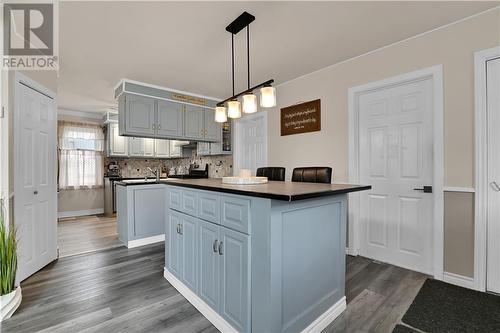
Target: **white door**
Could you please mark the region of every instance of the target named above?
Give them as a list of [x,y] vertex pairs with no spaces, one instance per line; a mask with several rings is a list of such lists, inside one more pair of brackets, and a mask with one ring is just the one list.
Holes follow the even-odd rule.
[[486,66],[487,78],[488,146],[488,180],[490,187],[488,188],[487,239],[487,290],[500,294],[500,57],[487,61]]
[[433,194],[417,190],[433,184],[433,163],[432,80],[428,79],[403,84],[366,93],[359,95],[359,161],[360,183],[373,185],[372,191],[360,193],[360,255],[425,273],[432,274],[432,248]]
[[46,96],[21,83],[17,83],[16,90],[16,102],[14,130],[15,135],[14,148],[14,221],[18,234],[18,270],[17,281],[22,281],[52,261],[57,258],[57,239],[56,166],[56,126],[55,103],[53,99]]
[[252,175],[255,175],[257,167],[267,167],[267,124],[266,120],[267,114],[263,112],[253,116],[249,116],[239,119],[235,122],[235,163],[234,172],[237,176],[240,169],[249,169],[252,171]]

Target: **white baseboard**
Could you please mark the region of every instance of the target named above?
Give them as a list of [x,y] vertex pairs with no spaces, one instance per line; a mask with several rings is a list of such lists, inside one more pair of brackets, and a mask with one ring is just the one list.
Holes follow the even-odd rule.
[[349,247],[346,247],[346,254],[353,256],[358,256],[358,251],[353,248]]
[[466,187],[445,187],[444,186],[443,191],[448,192],[458,192],[471,193],[475,193],[475,189],[474,188]]
[[226,332],[233,333],[238,331],[214,310],[179,280],[171,273],[166,269],[164,269],[164,276],[170,283],[173,287],[179,291],[197,310],[201,312],[203,316],[213,324],[217,329],[223,333]]
[[[164,276],[171,284],[177,290],[208,320],[221,332],[228,332],[233,333],[238,331],[231,325],[192,291],[166,269],[164,269]],[[345,296],[336,303],[315,320],[301,332],[304,333],[313,333],[320,332],[336,319],[347,307]]]
[[103,214],[104,212],[104,208],[99,208],[95,209],[84,210],[74,211],[70,211],[58,212],[58,218],[65,218],[82,216],[93,215]]
[[146,245],[160,242],[164,242],[165,238],[165,234],[160,234],[162,235],[158,235],[144,238],[135,240],[128,241],[127,246],[127,248],[133,248]]
[[476,288],[474,279],[469,277],[464,276],[448,272],[444,272],[443,275],[443,281],[448,283],[475,290]]
[[307,327],[301,332],[304,333],[309,332],[314,333],[320,333],[331,323],[339,316],[340,316],[347,306],[346,301],[346,297],[344,296],[336,303],[315,320]]

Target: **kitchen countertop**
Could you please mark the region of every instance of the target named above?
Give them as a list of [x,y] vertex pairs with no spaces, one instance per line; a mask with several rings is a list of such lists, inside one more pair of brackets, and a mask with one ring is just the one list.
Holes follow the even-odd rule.
[[199,189],[211,191],[258,197],[287,201],[294,201],[354,192],[372,189],[370,186],[347,184],[328,184],[280,181],[270,181],[266,184],[250,185],[241,185],[223,184],[221,179],[212,178],[206,179],[175,179],[169,178],[156,181],[154,178],[147,182],[142,182],[138,181],[130,182],[125,181],[117,182],[117,185],[121,185],[126,186],[131,185],[162,184]]

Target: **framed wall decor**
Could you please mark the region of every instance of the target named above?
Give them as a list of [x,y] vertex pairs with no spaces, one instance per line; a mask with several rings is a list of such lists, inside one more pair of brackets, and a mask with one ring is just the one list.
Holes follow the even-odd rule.
[[281,136],[318,131],[321,131],[321,99],[305,102],[287,107],[281,109]]

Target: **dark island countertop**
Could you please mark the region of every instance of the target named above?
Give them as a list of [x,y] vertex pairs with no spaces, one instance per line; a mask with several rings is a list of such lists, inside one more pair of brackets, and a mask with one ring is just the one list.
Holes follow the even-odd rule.
[[371,186],[347,184],[327,184],[280,181],[270,181],[266,184],[250,185],[241,185],[223,184],[221,179],[210,178],[208,179],[170,179],[146,182],[117,182],[118,185],[134,185],[157,184],[163,184],[226,193],[288,201],[294,201],[334,195],[367,190],[371,189]]

